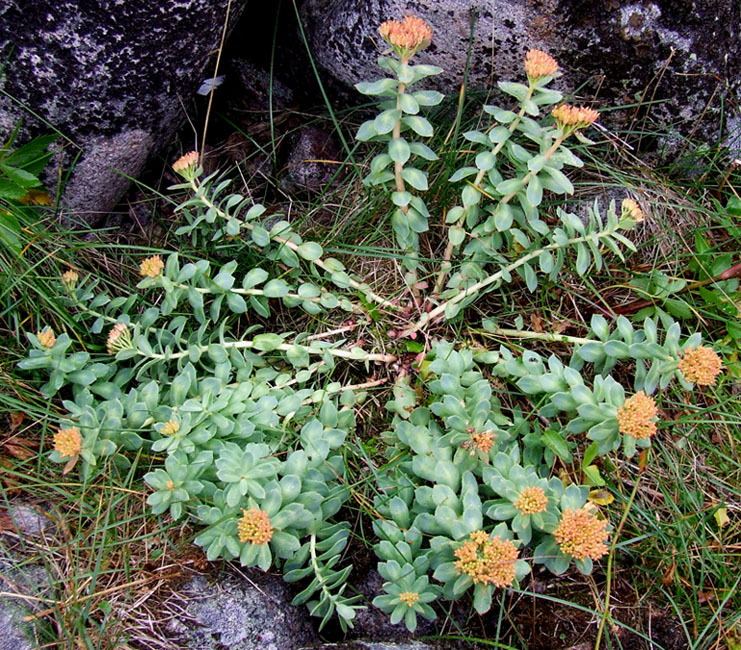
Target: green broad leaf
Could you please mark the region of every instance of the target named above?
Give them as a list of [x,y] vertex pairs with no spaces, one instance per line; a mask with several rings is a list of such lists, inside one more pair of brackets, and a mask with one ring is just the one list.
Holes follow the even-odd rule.
[[455,223],[465,215],[465,209],[460,206],[455,206],[448,211],[445,218],[446,223]]
[[474,608],[478,614],[483,615],[491,609],[492,599],[492,587],[482,584],[476,584],[474,590],[474,597],[473,602]]
[[429,161],[434,161],[438,159],[438,157],[433,150],[426,145],[422,143],[418,142],[414,142],[409,145],[412,153],[421,157]]
[[420,191],[424,191],[428,189],[428,184],[426,175],[421,171],[412,167],[402,169],[402,178],[414,188]]
[[444,95],[437,91],[426,91],[416,91],[411,94],[420,106],[434,106],[439,104],[444,99]]
[[532,293],[537,289],[538,284],[537,275],[535,271],[530,264],[525,263],[521,268],[528,290]]
[[582,241],[577,244],[577,251],[576,270],[579,275],[585,275],[588,268],[591,262],[591,256],[587,247]]
[[582,463],[582,467],[590,466],[594,460],[598,456],[598,452],[599,444],[593,441],[585,451]]
[[316,242],[307,241],[301,244],[296,251],[299,256],[309,261],[313,261],[319,259],[323,253],[322,247]]
[[258,267],[257,267],[250,270],[244,277],[242,283],[242,287],[246,289],[252,288],[264,282],[269,276],[266,271]]
[[268,318],[270,315],[270,309],[267,298],[260,296],[249,296],[249,304],[255,311],[257,313],[264,318]]
[[522,178],[513,178],[504,181],[498,184],[496,188],[496,192],[502,195],[507,196],[511,194],[514,195],[522,189],[524,185]]
[[462,308],[461,303],[456,303],[448,302],[445,307],[444,312],[444,316],[446,320],[450,320],[456,317],[460,312]]
[[465,178],[469,176],[474,175],[478,173],[478,169],[475,167],[463,167],[455,172],[449,179],[449,182],[456,182]]
[[538,105],[552,105],[561,102],[563,97],[559,91],[543,88],[539,88],[533,98],[534,103]]
[[731,196],[728,200],[726,207],[727,212],[732,216],[741,217],[741,199],[735,196]]
[[572,456],[566,441],[560,433],[554,430],[548,429],[541,436],[541,442],[552,451],[562,460],[565,462],[571,462]]
[[537,206],[541,203],[543,195],[543,186],[537,175],[532,175],[527,186],[526,195],[527,201],[533,206]]
[[478,169],[483,171],[487,171],[493,167],[496,163],[496,158],[494,154],[490,151],[486,151],[481,153],[477,155],[475,160],[475,164]]
[[544,250],[541,254],[539,258],[539,265],[542,272],[546,274],[550,273],[554,269],[555,265],[555,261],[550,251]]
[[479,131],[472,130],[463,133],[463,137],[472,142],[480,144],[484,146],[489,146],[489,140],[487,136],[483,133]]
[[351,278],[346,272],[342,271],[336,271],[331,274],[331,281],[339,287],[344,289],[349,287],[351,282]]
[[518,101],[523,102],[527,96],[528,92],[528,87],[522,84],[510,82],[498,82],[498,87],[504,92],[518,99]]
[[391,194],[392,202],[398,207],[405,207],[411,202],[412,196],[410,192],[406,191],[400,192],[396,191]]
[[433,65],[427,64],[413,65],[412,68],[414,75],[414,82],[418,81],[426,77],[440,74],[443,72],[443,68]]
[[14,167],[5,163],[0,163],[0,171],[4,174],[14,183],[25,188],[31,188],[40,186],[42,184],[37,177],[27,171],[26,170]]
[[529,159],[527,164],[528,170],[536,174],[542,170],[547,161],[547,160],[543,154],[539,154]]
[[429,121],[422,117],[421,116],[410,116],[406,116],[402,118],[402,124],[406,125],[414,132],[423,137],[430,137],[433,135],[434,131]]
[[355,136],[356,140],[363,142],[363,141],[367,141],[379,134],[375,127],[373,119],[363,123],[359,128]]
[[410,207],[405,216],[405,219],[407,224],[411,230],[417,233],[422,233],[428,231],[428,220],[416,210]]
[[414,78],[414,73],[412,68],[406,63],[401,63],[397,70],[397,77],[398,81],[405,84],[409,84],[413,82]]
[[464,241],[465,237],[465,229],[455,226],[448,229],[448,235],[450,243],[455,246],[459,246]]
[[413,95],[405,93],[399,96],[399,104],[402,111],[407,114],[418,114],[420,106],[417,101]]
[[404,138],[394,138],[389,142],[388,151],[389,156],[393,161],[403,165],[409,160],[411,153],[410,146]]
[[570,180],[561,171],[547,165],[542,168],[550,177],[554,188],[553,191],[560,194],[565,193],[570,195],[574,193],[574,187]]
[[13,182],[7,178],[0,177],[0,198],[12,200],[19,200],[27,194],[27,189]]
[[476,205],[481,201],[482,195],[480,191],[476,187],[472,185],[467,185],[462,189],[461,197],[463,204],[465,208]]
[[254,225],[251,231],[251,237],[254,243],[262,248],[270,244],[270,237],[268,231],[260,225]]
[[226,301],[229,308],[232,312],[237,313],[243,313],[247,310],[247,306],[246,302],[242,296],[235,293],[231,292],[226,295]]
[[289,292],[289,288],[286,282],[280,279],[272,279],[262,288],[266,297],[271,298],[282,298]]
[[507,127],[502,126],[498,126],[490,131],[488,138],[491,144],[500,144],[507,141],[512,135],[510,131]]
[[382,135],[391,132],[401,117],[401,111],[397,109],[388,109],[379,114],[374,120],[373,125],[377,134]]
[[397,91],[398,83],[395,79],[385,78],[372,82],[362,82],[355,85],[355,88],[362,94],[372,96],[376,96],[380,95],[387,96],[391,96],[395,95]]
[[507,204],[500,204],[494,215],[494,223],[496,228],[499,232],[503,232],[509,229],[513,225],[514,214],[512,208]]
[[382,171],[388,167],[392,161],[390,156],[386,153],[382,153],[377,155],[372,159],[370,167],[372,173],[377,173]]
[[263,334],[259,334],[253,338],[253,348],[262,351],[272,351],[278,348],[283,342],[283,337],[272,333],[267,333]]
[[278,251],[279,258],[287,265],[293,267],[298,267],[300,264],[298,257],[293,250],[286,246],[282,246]]

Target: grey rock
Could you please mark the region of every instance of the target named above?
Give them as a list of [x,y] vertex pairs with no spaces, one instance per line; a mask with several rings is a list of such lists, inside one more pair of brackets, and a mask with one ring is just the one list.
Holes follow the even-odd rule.
[[242,86],[247,93],[246,101],[250,102],[253,110],[261,110],[266,111],[271,110],[271,104],[273,112],[287,109],[293,101],[293,92],[291,88],[265,70],[245,59],[235,58],[230,62]]
[[[415,57],[414,62],[438,64],[446,71],[427,84],[455,94],[463,81],[473,10],[478,12],[472,43],[469,80],[472,87],[489,88],[498,80],[523,80],[523,54],[532,47],[546,51],[557,59],[566,75],[559,83],[564,90],[580,89],[582,96],[595,96],[607,106],[640,100],[656,121],[684,123],[685,133],[692,132],[703,113],[708,133],[719,119],[724,100],[736,106],[741,84],[741,36],[738,3],[726,0],[621,3],[616,0],[592,3],[570,0],[304,0],[301,10],[315,58],[322,68],[347,86],[382,76],[375,60],[385,47],[377,32],[380,22],[410,13],[423,17],[434,29],[433,44]],[[629,116],[625,126],[639,126]]]
[[[147,160],[169,143],[185,117],[184,108],[205,76],[213,72],[214,53],[220,41],[228,0],[103,0],[93,3],[74,0],[25,2],[13,0],[0,3],[0,58],[4,63],[0,86],[0,139],[4,140],[20,120],[24,120],[19,140],[58,130],[64,150],[57,163],[66,166],[79,156],[73,178],[66,188],[63,202],[90,223],[108,212],[129,184],[122,174],[137,175]],[[246,5],[246,0],[234,0],[230,18],[232,26]]]
[[25,565],[0,544],[0,576],[4,591],[11,595],[0,597],[0,650],[29,650],[40,647],[33,624],[22,619],[41,608],[39,600],[25,600],[23,596],[41,597],[48,596],[49,586],[49,575],[41,565]]
[[[405,643],[392,643],[384,641],[349,641],[342,643],[328,643],[318,646],[312,646],[310,650],[430,650],[441,649],[443,646],[433,646],[417,641],[408,641]],[[300,650],[309,650],[309,648],[303,648]]]
[[168,632],[172,640],[195,650],[214,650],[225,648],[232,650],[290,650],[318,643],[318,639],[309,620],[309,615],[304,607],[295,607],[290,604],[292,594],[288,586],[278,577],[255,570],[245,570],[245,579],[223,575],[215,584],[211,584],[202,576],[193,577],[179,592],[186,602],[185,615],[175,614],[168,625]]
[[16,527],[19,533],[29,536],[37,536],[41,535],[52,526],[52,521],[37,507],[30,504],[18,503],[11,503],[8,508],[8,514]]
[[283,187],[292,190],[304,190],[314,192],[318,192],[324,189],[331,180],[338,168],[337,164],[323,161],[338,161],[340,150],[331,132],[316,126],[307,126],[300,129],[296,135],[292,138],[289,155],[285,166],[285,173],[280,180]]

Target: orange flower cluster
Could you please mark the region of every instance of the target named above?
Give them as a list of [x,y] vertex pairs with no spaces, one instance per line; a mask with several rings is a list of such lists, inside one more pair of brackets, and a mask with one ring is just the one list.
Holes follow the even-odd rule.
[[529,79],[534,80],[544,77],[553,75],[557,72],[559,68],[558,64],[551,56],[544,52],[539,50],[529,50],[526,55],[525,64],[525,69]]
[[54,448],[62,458],[73,457],[80,453],[82,446],[82,437],[78,427],[72,427],[67,429],[62,429],[54,435]]
[[182,175],[183,172],[195,167],[197,165],[199,157],[197,151],[191,151],[180,157],[172,166],[174,171]]
[[128,327],[125,323],[117,323],[110,331],[107,340],[107,350],[109,354],[115,354],[122,350],[132,348],[130,333]]
[[403,592],[399,594],[399,600],[405,604],[409,607],[412,607],[415,603],[419,601],[419,594],[415,592]]
[[686,350],[678,365],[679,370],[687,381],[703,386],[709,386],[714,384],[717,376],[722,372],[722,365],[720,357],[709,347],[699,346],[692,350]]
[[490,430],[483,432],[477,432],[473,431],[469,433],[470,439],[465,445],[465,447],[470,449],[471,456],[475,454],[477,450],[487,454],[490,450],[494,443],[496,436],[492,430]]
[[552,114],[556,121],[558,126],[562,128],[568,128],[573,131],[574,130],[587,127],[594,123],[598,118],[599,114],[596,110],[585,107],[579,107],[562,104],[553,109]]
[[73,270],[69,270],[61,275],[63,285],[69,289],[73,289],[76,285],[79,279],[78,273]]
[[162,258],[158,255],[157,255],[144,259],[140,265],[140,275],[147,277],[156,277],[160,275],[165,267]]
[[245,543],[249,542],[254,545],[263,545],[267,543],[272,539],[273,533],[273,528],[267,513],[255,507],[248,510],[243,509],[243,516],[238,523],[238,534],[240,542]]
[[167,421],[161,429],[160,432],[161,435],[168,436],[176,434],[180,429],[180,424],[176,421],[171,419]]
[[54,346],[56,339],[55,335],[53,331],[50,327],[46,327],[41,331],[36,334],[37,338],[41,346],[48,349]]
[[579,560],[589,558],[597,560],[608,552],[607,546],[603,543],[609,538],[609,533],[606,529],[608,521],[600,519],[584,507],[577,510],[567,509],[563,512],[560,523],[553,534],[562,552]]
[[658,410],[654,400],[646,395],[642,390],[627,399],[618,409],[617,416],[619,432],[639,439],[649,438],[656,434],[657,428],[653,418],[658,415]]
[[514,505],[521,513],[526,515],[535,514],[545,511],[548,503],[548,499],[543,489],[536,486],[531,486],[521,491]]
[[622,201],[621,210],[621,216],[624,218],[628,218],[638,223],[642,222],[644,218],[644,214],[638,205],[634,200],[627,198]]
[[407,15],[403,21],[390,20],[382,23],[379,29],[380,36],[390,45],[403,61],[406,61],[417,52],[429,46],[433,35],[430,27],[425,21],[418,17]]
[[512,541],[501,539],[498,535],[490,540],[488,534],[483,531],[475,531],[469,535],[469,540],[463,543],[454,553],[457,560],[454,564],[455,568],[471,577],[474,583],[491,584],[499,588],[511,586],[515,579],[515,564],[518,559],[518,550]]

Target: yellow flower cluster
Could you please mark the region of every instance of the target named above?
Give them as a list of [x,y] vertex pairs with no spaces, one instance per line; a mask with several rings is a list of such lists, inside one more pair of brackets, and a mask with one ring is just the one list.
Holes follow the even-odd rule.
[[552,114],[560,128],[566,127],[572,130],[588,127],[598,119],[599,114],[596,110],[585,107],[578,107],[565,104],[562,104],[553,109]]
[[544,52],[539,50],[529,50],[526,55],[525,64],[525,69],[529,79],[534,80],[544,77],[553,75],[557,72],[559,68],[558,64],[551,56]]
[[722,365],[720,357],[709,347],[699,346],[692,350],[686,350],[678,365],[679,370],[687,381],[703,386],[709,386],[714,384],[717,376],[722,372]]
[[454,553],[457,559],[454,563],[455,568],[471,577],[474,583],[491,584],[500,588],[510,586],[515,582],[515,564],[518,559],[518,550],[512,541],[501,539],[498,535],[490,540],[488,534],[483,531],[475,531],[469,535],[469,540],[463,543]]
[[379,29],[379,33],[384,40],[391,45],[402,60],[406,61],[417,52],[429,46],[433,35],[430,27],[425,21],[418,17],[407,15],[403,21],[390,20],[382,23]]
[[584,507],[577,510],[567,509],[563,512],[560,523],[553,534],[562,552],[579,560],[589,558],[597,560],[607,553],[607,547],[604,543],[609,537],[609,533],[606,529],[608,521],[601,519]]
[[54,346],[56,339],[55,335],[53,331],[50,327],[46,327],[41,331],[36,334],[37,338],[41,346],[48,349]]
[[409,607],[412,607],[415,603],[419,601],[419,594],[415,592],[403,592],[399,594],[399,600],[405,604]]
[[182,175],[186,171],[197,166],[199,156],[196,151],[191,151],[182,156],[173,163],[172,167],[174,171]]
[[530,515],[539,513],[545,511],[548,503],[548,499],[543,489],[536,486],[531,486],[521,491],[514,505],[522,514]]
[[177,421],[170,419],[163,426],[160,431],[160,435],[168,436],[176,434],[180,429],[180,425]]
[[638,223],[642,222],[644,218],[644,214],[635,200],[627,198],[622,201],[621,210],[621,216],[624,218],[628,218]]
[[248,510],[243,509],[243,516],[238,523],[238,534],[240,542],[245,543],[249,542],[254,545],[263,545],[267,543],[272,539],[273,533],[273,528],[267,513],[255,507]]
[[128,327],[125,323],[116,323],[110,331],[107,340],[107,350],[109,354],[115,354],[120,351],[126,349],[132,349],[132,344],[130,334]]
[[619,432],[639,439],[649,438],[656,434],[657,428],[653,418],[658,415],[658,409],[654,400],[643,392],[639,391],[628,399],[618,409],[617,416]]
[[160,275],[164,268],[164,263],[162,259],[158,254],[142,261],[140,265],[140,275],[147,277],[156,277]]
[[82,446],[82,437],[77,427],[73,427],[66,429],[62,429],[54,435],[54,448],[62,458],[73,457],[80,453]]

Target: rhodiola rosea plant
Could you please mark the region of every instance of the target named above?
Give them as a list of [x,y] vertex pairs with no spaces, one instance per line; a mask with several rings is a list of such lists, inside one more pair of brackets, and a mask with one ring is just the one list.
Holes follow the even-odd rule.
[[[287,220],[265,220],[266,208],[227,190],[230,181],[204,175],[197,153],[187,154],[173,165],[184,181],[172,189],[189,194],[178,210],[183,222],[175,234],[199,244],[230,237],[258,250],[266,262],[243,273],[235,260],[185,258],[177,252],[142,259],[135,293],[113,297],[100,290],[98,279],[67,271],[58,282],[71,310],[89,323],[89,347],[46,328],[28,337],[32,347],[20,367],[44,375],[43,394],[61,399],[66,414],[59,422],[50,459],[88,479],[111,463],[125,470],[140,453],[153,461],[144,477],[152,514],[193,520],[200,529],[195,541],[211,560],[222,558],[265,569],[275,568],[302,587],[296,598],[325,622],[336,613],[342,625],[351,625],[361,599],[347,588],[351,565],[342,558],[352,531],[341,510],[357,488],[348,468],[346,443],[357,435],[357,410],[369,389],[391,381],[383,438],[383,457],[372,466],[373,499],[361,499],[375,535],[372,546],[384,584],[374,604],[413,631],[419,617],[436,618],[435,601],[471,595],[476,612],[488,612],[498,591],[518,585],[538,563],[559,575],[572,567],[586,575],[607,552],[614,530],[579,477],[600,475],[594,459],[609,455],[614,463],[649,450],[660,423],[655,396],[674,381],[687,390],[715,383],[722,361],[697,335],[683,336],[677,323],[662,331],[650,318],[637,328],[622,316],[612,322],[596,314],[583,338],[505,330],[489,319],[475,326],[485,334],[560,341],[571,345],[570,359],[502,345],[491,349],[488,336],[457,336],[444,323],[465,318],[464,308],[494,289],[521,280],[530,292],[559,277],[568,261],[583,275],[634,248],[628,234],[644,217],[634,199],[589,207],[585,218],[554,205],[548,199],[573,193],[569,172],[584,165],[569,145],[599,118],[593,109],[568,105],[550,85],[559,72],[555,60],[535,49],[525,57],[525,83],[500,82],[504,106],[485,105],[480,129],[463,134],[471,146],[448,181],[460,190],[457,205],[433,205],[424,198],[437,155],[427,143],[435,131],[423,110],[444,100],[440,93],[424,89],[423,81],[441,69],[410,62],[433,38],[429,25],[410,16],[380,26],[392,55],[378,59],[386,77],[357,85],[362,94],[380,99],[378,115],[361,126],[356,136],[379,151],[370,162],[365,184],[388,196],[391,228],[404,265],[410,303],[365,281],[317,242],[304,239]],[[271,331],[274,310],[298,310],[344,323],[319,333]],[[368,318],[371,308],[390,336],[361,347],[343,339]],[[339,363],[373,370],[382,377],[347,385],[336,380]],[[615,369],[632,368],[633,385],[618,382]],[[440,257],[424,259],[419,242],[425,238]],[[403,345],[414,338],[420,351],[411,363]],[[442,242],[430,237],[432,222],[445,225]],[[571,468],[566,483],[555,466]]]

